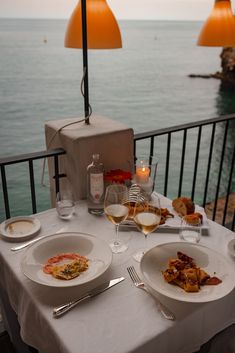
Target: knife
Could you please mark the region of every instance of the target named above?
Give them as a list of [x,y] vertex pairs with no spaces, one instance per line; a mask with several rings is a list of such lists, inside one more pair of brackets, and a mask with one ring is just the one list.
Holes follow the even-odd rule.
[[43,235],[45,236],[41,236],[35,239],[29,241],[25,243],[18,246],[14,247],[11,248],[11,251],[16,251],[21,250],[29,246],[30,245],[35,243],[49,236],[50,235]]
[[124,277],[120,277],[106,282],[100,285],[93,289],[83,296],[75,300],[60,306],[53,309],[53,317],[56,318],[61,316],[70,310],[78,304],[83,301],[89,298],[91,298],[103,292],[117,284],[121,282],[125,279]]
[[66,227],[63,227],[59,229],[59,230],[54,233],[49,234],[41,236],[35,239],[29,241],[25,243],[18,246],[14,247],[11,248],[11,251],[16,251],[21,250],[27,247],[32,244],[36,243],[36,242],[40,241],[40,240],[55,234],[59,234],[63,232],[65,229],[66,231]]

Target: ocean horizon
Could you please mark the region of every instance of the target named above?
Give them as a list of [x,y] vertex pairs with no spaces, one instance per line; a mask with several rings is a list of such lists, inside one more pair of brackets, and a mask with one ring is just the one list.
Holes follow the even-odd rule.
[[[119,24],[124,48],[112,50],[88,50],[90,102],[94,115],[101,115],[123,123],[133,128],[135,133],[148,131],[214,117],[235,112],[235,90],[224,90],[219,80],[213,79],[189,78],[189,74],[210,74],[221,70],[220,56],[221,48],[197,47],[196,42],[202,25],[201,21],[120,20]],[[0,140],[0,156],[4,157],[37,151],[45,149],[44,125],[47,121],[70,118],[83,117],[83,99],[80,92],[80,84],[82,76],[82,50],[64,48],[64,36],[68,20],[28,19],[0,19],[0,115],[1,119]],[[13,167],[8,176],[10,196],[10,203],[14,203],[14,216],[20,212],[31,213],[31,208],[23,202],[27,193],[25,186],[25,173],[22,167]],[[47,205],[47,191],[41,188],[38,196],[40,203],[39,211]],[[40,184],[41,168],[40,162],[36,167],[38,175],[36,183]],[[2,198],[0,193],[0,218],[4,217]]]

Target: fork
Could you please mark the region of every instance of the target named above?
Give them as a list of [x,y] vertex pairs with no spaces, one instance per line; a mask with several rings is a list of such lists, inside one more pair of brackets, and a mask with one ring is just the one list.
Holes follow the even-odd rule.
[[[141,280],[138,275],[134,267],[134,266],[126,267],[132,281],[137,288],[142,289],[151,294],[147,287],[145,285]],[[175,320],[175,315],[164,305],[156,298],[154,297],[158,305],[158,307],[161,313],[166,319],[171,320]]]

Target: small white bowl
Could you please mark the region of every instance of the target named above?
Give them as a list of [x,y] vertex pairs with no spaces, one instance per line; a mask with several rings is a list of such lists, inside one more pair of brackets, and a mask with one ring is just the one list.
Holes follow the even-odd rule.
[[33,237],[38,234],[39,231],[41,226],[40,222],[37,218],[30,216],[20,216],[16,217],[13,217],[9,219],[6,220],[0,224],[0,233],[3,238],[8,241],[13,242],[19,242],[27,240]]

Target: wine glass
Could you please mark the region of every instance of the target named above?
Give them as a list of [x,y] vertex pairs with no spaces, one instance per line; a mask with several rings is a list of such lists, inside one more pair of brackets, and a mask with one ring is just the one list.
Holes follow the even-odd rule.
[[160,223],[161,219],[161,213],[160,200],[158,196],[154,194],[154,198],[150,200],[145,200],[141,199],[137,201],[134,212],[134,217],[133,219],[138,229],[144,234],[145,238],[145,246],[143,249],[139,249],[138,252],[133,255],[133,258],[138,262],[140,262],[143,256],[147,249],[147,236],[155,230],[156,230]]
[[128,202],[128,190],[126,186],[122,184],[112,184],[106,188],[105,198],[104,203],[104,211],[108,219],[115,225],[116,229],[116,237],[110,244],[113,253],[121,253],[127,250],[128,246],[119,239],[119,224],[127,218],[129,210],[127,200]]

